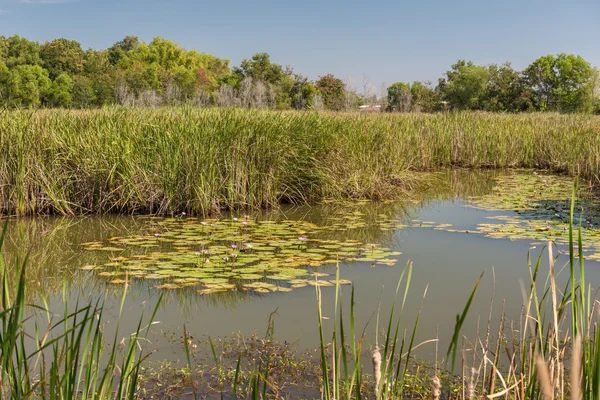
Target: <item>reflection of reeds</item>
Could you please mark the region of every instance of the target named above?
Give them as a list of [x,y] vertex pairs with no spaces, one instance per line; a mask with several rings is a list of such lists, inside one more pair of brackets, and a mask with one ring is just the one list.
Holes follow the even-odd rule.
[[[133,218],[108,216],[100,218],[51,217],[18,219],[9,221],[3,251],[8,267],[16,265],[19,257],[28,253],[28,267],[26,271],[27,293],[28,301],[35,299],[39,294],[52,295],[60,293],[65,286],[76,288],[86,285],[85,274],[78,273],[78,268],[85,265],[107,262],[104,254],[82,251],[81,243],[103,239],[113,236],[133,233],[139,229],[140,223]],[[15,275],[11,273],[8,278],[9,287],[14,288],[15,284]]]
[[[84,251],[82,243],[100,241],[119,236],[137,236],[154,231],[155,221],[163,219],[157,218],[105,215],[106,216],[21,218],[10,221],[4,251],[10,266],[15,264],[18,255],[29,253],[30,266],[27,270],[28,296],[31,301],[40,293],[51,296],[61,293],[65,285],[69,290],[92,296],[104,293],[113,298],[120,298],[121,286],[108,283],[112,280],[87,271],[79,271],[80,267],[88,265],[102,265],[108,262],[112,254],[107,252]],[[350,223],[344,218],[355,212],[359,215],[356,220],[360,227],[342,230],[326,230],[314,233],[315,238],[336,241],[353,240],[365,243],[377,243],[386,247],[391,246],[396,233],[395,225],[411,220],[412,210],[425,206],[429,201],[423,200],[417,203],[412,201],[376,202],[325,202],[317,207],[303,206],[289,206],[260,211],[252,216],[258,220],[302,220],[322,226],[338,224],[343,228]],[[185,316],[191,315],[203,306],[214,307],[219,306],[233,310],[238,303],[249,300],[253,295],[243,291],[218,293],[207,296],[199,296],[195,288],[183,288],[167,292],[163,304],[164,308],[176,301]],[[159,283],[130,278],[130,289],[132,297],[152,290]],[[434,199],[454,196],[449,185],[439,191]],[[129,250],[135,253],[136,249],[126,249],[122,255],[130,257]],[[381,230],[384,225],[394,229]],[[203,249],[198,257],[208,257],[202,254]]]
[[575,174],[578,169],[585,178],[599,176],[600,128],[598,117],[583,115],[534,114],[511,115],[466,113],[360,115],[356,114],[279,112],[260,110],[179,108],[147,109],[108,108],[100,110],[45,110],[41,111],[17,110],[4,113],[0,123],[0,212],[14,214],[53,213],[68,214],[99,212],[176,214],[184,211],[203,215],[222,208],[263,207],[282,202],[301,203],[328,198],[387,198],[396,196],[419,184],[419,179],[407,171],[436,169],[443,166],[484,167],[534,167]]
[[[142,316],[135,332],[119,341],[118,328],[112,341],[103,336],[104,321],[103,310],[99,303],[79,304],[73,309],[65,304],[61,318],[45,307],[34,306],[44,313],[25,316],[26,302],[26,262],[6,266],[2,250],[8,224],[6,222],[0,236],[0,398],[27,399],[35,398],[52,399],[136,399],[141,362],[146,358],[142,346],[145,342],[147,333],[155,314],[156,308],[148,324],[144,326]],[[17,277],[9,288],[8,267]]]

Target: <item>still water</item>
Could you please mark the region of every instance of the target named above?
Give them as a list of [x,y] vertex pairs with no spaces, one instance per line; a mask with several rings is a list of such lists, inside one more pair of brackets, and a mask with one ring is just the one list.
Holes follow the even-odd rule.
[[[546,239],[564,238],[564,224],[568,202],[570,181],[550,176],[540,177],[531,171],[511,172],[474,172],[455,170],[437,174],[441,183],[429,192],[411,200],[380,203],[330,203],[307,207],[285,207],[267,212],[255,212],[248,216],[233,214],[207,222],[185,217],[166,219],[135,216],[45,217],[10,221],[4,250],[9,268],[29,251],[27,275],[30,302],[41,304],[45,297],[53,313],[62,314],[65,300],[73,308],[76,302],[102,301],[107,312],[106,332],[110,333],[118,325],[123,336],[135,331],[142,315],[149,316],[163,293],[150,337],[154,360],[184,360],[181,338],[184,326],[195,338],[261,334],[266,330],[268,315],[275,311],[275,336],[278,340],[297,343],[300,349],[318,348],[317,305],[315,287],[292,276],[282,277],[277,285],[286,291],[257,290],[256,282],[273,282],[261,277],[237,285],[239,267],[228,252],[223,258],[216,247],[208,247],[216,231],[204,231],[211,223],[224,226],[219,241],[220,249],[229,246],[248,260],[245,271],[249,277],[266,272],[257,266],[268,262],[272,268],[304,268],[320,280],[335,280],[336,264],[326,260],[341,249],[346,249],[346,259],[339,263],[340,278],[351,281],[355,289],[357,330],[365,329],[368,341],[372,342],[375,330],[375,315],[381,298],[381,314],[384,320],[390,309],[399,277],[406,263],[412,262],[413,272],[401,326],[410,335],[421,301],[422,309],[417,335],[418,342],[440,336],[440,354],[452,336],[456,314],[461,312],[478,277],[485,272],[463,332],[472,335],[486,328],[491,298],[494,302],[494,321],[498,320],[503,304],[509,319],[518,319],[523,301],[522,287],[529,284],[528,252],[534,263]],[[167,271],[179,271],[173,253],[190,258],[192,253],[200,260],[197,264],[181,261],[193,277],[179,280],[183,287],[157,289],[175,278],[151,279],[146,266],[123,276],[120,262],[137,258],[148,263],[168,263]],[[587,280],[595,288],[600,284],[600,266],[594,259],[596,230],[591,218],[586,218],[586,248],[591,256],[586,263]],[[332,250],[319,258],[325,265],[298,265],[298,258],[270,259],[266,256],[252,256],[272,245],[276,254],[319,254],[318,245]],[[335,286],[321,287],[326,330],[330,330],[333,319]],[[540,198],[543,206],[524,212],[518,200],[508,200],[515,187],[525,189],[524,200]],[[261,243],[253,226],[274,226],[270,232],[279,242]],[[419,349],[418,356],[432,360],[435,356],[435,345],[428,344]],[[205,274],[207,249],[214,249],[213,262]],[[351,286],[343,285],[342,294],[345,303],[349,302]],[[254,241],[258,247],[255,254],[241,247]],[[368,259],[370,253],[381,253],[384,263]],[[594,216],[596,204],[591,203],[584,212]],[[569,257],[561,254],[557,265],[562,267]],[[558,240],[557,249],[567,251],[564,241]],[[541,269],[547,271],[547,259],[544,255]],[[491,200],[503,197],[505,206]],[[120,320],[118,314],[127,287]],[[498,190],[502,180],[511,184]],[[153,236],[162,242],[149,245]],[[556,187],[547,181],[556,178]],[[227,282],[221,291],[219,282]]]

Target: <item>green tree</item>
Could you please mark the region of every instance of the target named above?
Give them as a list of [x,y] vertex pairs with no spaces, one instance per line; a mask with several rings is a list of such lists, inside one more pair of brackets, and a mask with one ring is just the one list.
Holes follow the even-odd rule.
[[509,62],[499,65],[493,64],[488,67],[490,74],[485,96],[482,101],[482,109],[494,112],[508,112],[533,111],[533,105],[532,92],[527,85],[520,72],[514,70]]
[[173,87],[176,92],[171,100],[175,100],[182,101],[188,100],[192,98],[196,92],[196,75],[193,70],[188,69],[183,66],[177,66],[172,72],[172,77],[169,83]]
[[37,65],[20,65],[11,70],[10,78],[8,84],[8,104],[12,106],[21,107],[39,107],[46,96],[52,83],[48,76],[48,71]]
[[72,78],[68,74],[63,72],[53,81],[48,90],[45,97],[45,103],[51,107],[69,107],[72,103],[72,92],[74,84]]
[[97,97],[94,88],[94,81],[90,78],[86,76],[82,75],[76,75],[71,79],[73,80],[72,99],[72,103],[73,107],[78,108],[88,108],[96,105]]
[[141,61],[148,64],[155,64],[166,70],[169,70],[181,64],[183,57],[184,51],[178,44],[160,37],[155,37],[149,44],[143,43],[136,47],[135,50],[130,52],[130,57],[135,61]]
[[114,70],[114,68],[110,61],[108,51],[95,51],[90,49],[85,52],[84,59],[84,68],[83,72],[85,75],[102,74],[111,74]]
[[535,105],[540,110],[567,112],[590,112],[593,107],[593,81],[594,71],[590,64],[580,56],[562,53],[556,56],[548,55],[540,57],[527,67],[525,74],[526,81],[533,91]]
[[225,83],[233,87],[239,88],[241,82],[250,77],[254,87],[266,88],[274,99],[276,108],[283,109],[292,107],[292,99],[295,82],[294,74],[292,68],[284,68],[280,65],[272,62],[268,53],[263,52],[254,54],[250,59],[244,59],[241,63],[239,67],[234,67],[231,76],[225,79]]
[[4,65],[8,54],[9,48],[7,40],[4,36],[0,36],[0,60]]
[[94,105],[100,107],[106,105],[114,104],[115,100],[116,78],[113,76],[104,74],[104,75],[93,76],[92,80],[93,84],[95,99]]
[[173,96],[184,100],[192,98],[199,90],[209,91],[217,89],[221,80],[230,73],[229,60],[219,58],[209,54],[185,50],[175,43],[159,37],[154,38],[149,44],[138,42],[137,38],[129,37],[117,43],[107,52],[111,65],[117,65],[118,71],[116,76],[122,78],[128,88],[137,95],[143,90],[153,90],[163,94],[168,97],[167,101],[173,100]]
[[439,93],[434,90],[430,85],[430,82],[426,82],[414,81],[410,87],[412,98],[412,110],[419,112],[432,112],[438,109],[440,100],[439,97]]
[[409,84],[402,82],[396,82],[388,87],[387,90],[388,110],[393,111],[408,112],[411,108],[412,99],[411,88]]
[[345,101],[345,85],[343,81],[331,74],[326,75],[321,77],[316,81],[315,86],[317,88],[318,92],[323,99],[324,104],[327,109],[336,111],[343,110]]
[[107,50],[108,55],[108,59],[111,65],[115,66],[127,57],[129,52],[137,48],[139,44],[139,39],[135,36],[126,36],[123,40],[117,42]]
[[9,86],[11,78],[11,73],[10,71],[3,61],[0,61],[0,106],[6,107],[10,106],[9,101]]
[[160,66],[154,63],[148,64],[141,62],[136,63],[122,72],[122,76],[127,84],[128,88],[133,91],[134,94],[138,95],[142,92],[148,90],[154,90],[158,91],[162,90],[162,83],[159,76]]
[[594,108],[593,112],[600,115],[600,69],[594,66],[593,70],[591,82],[592,99]]
[[490,77],[490,73],[487,67],[474,65],[471,61],[459,60],[456,64],[452,65],[451,70],[446,72],[446,77],[441,79],[438,87],[443,96],[444,100],[448,102],[452,108],[459,109],[468,109],[477,110],[482,109],[483,102]]
[[294,74],[293,80],[293,84],[291,88],[289,93],[290,103],[291,107],[298,110],[307,109],[311,108],[314,100],[314,96],[317,94],[317,90],[314,84],[310,82],[307,78],[299,74]]
[[1,55],[7,67],[10,69],[20,65],[37,65],[41,64],[40,53],[40,48],[39,44],[17,35],[15,35],[8,38],[1,37],[0,40]]
[[254,80],[258,80],[275,85],[279,84],[285,74],[283,67],[281,65],[271,62],[269,53],[255,53],[250,60],[244,58],[239,67],[234,68],[234,73],[241,77],[240,81],[248,76]]
[[43,44],[40,48],[40,56],[44,66],[48,71],[51,79],[56,79],[61,73],[65,72],[70,75],[77,74],[83,72],[85,63],[85,54],[81,47],[80,43],[76,41],[60,38]]

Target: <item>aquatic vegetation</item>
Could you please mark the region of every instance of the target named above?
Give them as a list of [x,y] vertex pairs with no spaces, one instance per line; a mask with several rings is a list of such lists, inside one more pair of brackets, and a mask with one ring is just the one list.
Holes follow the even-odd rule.
[[[102,400],[123,399],[136,400],[141,365],[148,355],[146,347],[148,328],[153,324],[160,298],[148,319],[140,315],[137,327],[133,332],[129,332],[119,341],[119,322],[112,340],[104,335],[106,315],[100,301],[78,304],[74,307],[65,304],[61,314],[49,309],[47,300],[37,306],[26,302],[28,287],[26,280],[27,263],[7,264],[2,253],[8,225],[6,221],[0,229],[0,347],[0,398],[19,399],[95,399]],[[18,278],[13,283],[9,279],[10,274]],[[118,312],[121,318],[122,307]]]
[[[82,266],[80,270],[89,271],[113,284],[123,284],[132,279],[143,279],[158,289],[177,289],[187,287],[198,287],[198,294],[208,294],[236,290],[246,290],[258,293],[285,292],[308,286],[333,286],[334,282],[328,274],[316,271],[318,267],[335,264],[344,261],[366,262],[372,265],[394,266],[400,253],[376,244],[364,244],[357,240],[349,239],[334,240],[326,238],[324,234],[363,227],[365,223],[356,211],[347,215],[332,218],[330,224],[321,226],[302,220],[263,220],[247,217],[242,220],[236,218],[199,220],[192,218],[163,218],[148,219],[141,235],[111,237],[107,241],[81,242],[81,249],[90,252],[109,253],[104,264]],[[346,279],[339,284],[351,284]]]
[[[457,233],[481,234],[491,238],[518,240],[528,240],[535,244],[552,241],[559,245],[565,246],[569,244],[570,201],[566,200],[572,191],[574,181],[572,177],[550,174],[544,171],[518,170],[495,177],[495,185],[489,194],[472,196],[465,200],[465,206],[501,214],[485,216],[489,223],[479,223],[471,229],[456,229],[450,224],[437,224],[431,221],[412,220],[412,226]],[[600,260],[600,212],[600,202],[592,197],[589,191],[580,189],[578,207],[584,207],[587,216],[575,215],[575,223],[582,226],[582,246],[586,258]]]
[[[101,254],[107,253],[105,261],[94,265],[87,264],[82,267],[113,284],[123,284],[129,279],[142,279],[158,289],[196,288],[201,295],[229,291],[250,291],[257,293],[284,292],[313,285],[332,286],[332,278],[316,270],[320,267],[343,262],[363,262],[375,266],[395,266],[400,253],[375,243],[357,240],[354,235],[362,230],[384,234],[412,228],[425,228],[454,233],[479,234],[492,238],[501,238],[529,240],[533,245],[551,240],[560,245],[567,245],[570,207],[564,199],[569,196],[574,179],[566,176],[552,175],[542,171],[518,170],[494,177],[495,184],[489,193],[470,197],[465,200],[467,206],[490,212],[487,222],[459,229],[451,224],[415,219],[407,220],[403,214],[376,212],[369,215],[364,212],[365,201],[338,201],[330,208],[322,224],[317,225],[303,220],[290,220],[283,216],[273,219],[263,219],[246,216],[198,221],[192,218],[147,218],[141,234],[114,238],[103,241],[81,243],[84,250]],[[587,259],[600,259],[600,231],[596,230],[600,216],[591,214],[582,221],[582,246]],[[582,203],[589,209],[600,209],[592,198],[582,191]]]
[[167,215],[190,214],[206,216],[227,209],[268,207],[282,202],[299,204],[331,199],[386,199],[404,197],[432,184],[430,175],[416,175],[413,171],[427,171],[447,167],[490,168],[543,168],[591,179],[600,176],[600,117],[587,115],[529,114],[509,115],[480,113],[396,114],[374,115],[227,109],[166,108],[156,109],[128,109],[115,107],[98,110],[19,110],[3,112],[0,122],[0,214],[25,214],[149,213]]

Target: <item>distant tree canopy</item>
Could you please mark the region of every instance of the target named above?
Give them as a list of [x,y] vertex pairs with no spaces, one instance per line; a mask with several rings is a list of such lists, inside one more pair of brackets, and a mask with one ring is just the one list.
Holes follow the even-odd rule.
[[590,112],[598,99],[593,98],[595,89],[593,85],[599,85],[596,78],[598,71],[581,57],[570,54],[560,54],[556,56],[549,55],[538,58],[525,70],[525,78],[532,91],[533,100],[538,109],[563,112]]
[[232,68],[229,60],[183,48],[171,41],[158,37],[146,43],[133,36],[126,37],[104,50],[83,49],[79,42],[62,38],[40,43],[15,35],[10,37],[0,36],[0,107],[23,108],[52,107],[87,108],[116,104],[131,106],[155,106],[185,104],[204,106],[227,106],[288,109],[356,110],[362,102],[376,102],[388,111],[409,112],[431,112],[450,109],[501,112],[544,111],[567,112],[600,112],[600,71],[579,56],[568,54],[548,55],[538,58],[523,71],[517,71],[508,63],[483,66],[461,59],[449,69],[434,88],[429,82],[397,82],[381,90],[379,97],[370,86],[369,93],[356,93],[352,83],[345,82],[331,74],[326,74],[313,81],[286,66],[274,63],[268,53],[257,53]]
[[320,77],[317,81],[315,85],[323,99],[325,107],[331,110],[339,111],[343,109],[345,102],[345,94],[346,88],[344,83],[341,79],[337,78],[331,74]]

